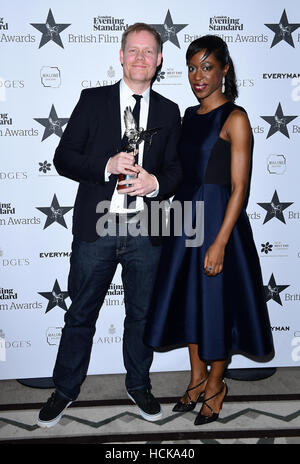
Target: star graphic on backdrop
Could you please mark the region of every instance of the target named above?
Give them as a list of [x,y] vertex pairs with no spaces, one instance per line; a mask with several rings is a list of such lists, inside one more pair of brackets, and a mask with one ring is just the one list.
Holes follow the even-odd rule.
[[63,134],[62,127],[69,122],[69,118],[58,118],[54,105],[52,105],[49,116],[48,118],[32,118],[36,121],[45,127],[44,133],[42,139],[42,141],[54,134],[61,138],[62,134]]
[[288,20],[287,15],[285,10],[284,10],[280,19],[279,24],[265,24],[265,26],[272,30],[275,34],[273,41],[270,48],[271,48],[283,40],[293,47],[294,47],[294,44],[292,34],[296,29],[300,27],[300,23],[289,24]]
[[277,132],[280,132],[284,135],[289,138],[289,132],[288,134],[287,124],[288,124],[293,120],[299,116],[284,116],[283,113],[282,108],[280,103],[279,103],[274,116],[259,116],[267,122],[270,126],[268,134],[266,138],[270,137]]
[[163,24],[152,24],[151,26],[155,28],[160,35],[161,35],[162,43],[169,41],[171,42],[179,48],[180,48],[180,45],[177,37],[177,33],[179,32],[189,24],[174,24],[169,9]]
[[60,287],[56,278],[53,288],[51,292],[38,292],[40,295],[49,300],[48,303],[45,313],[49,312],[52,309],[57,306],[66,311],[68,309],[66,305],[65,300],[69,295],[67,291],[61,291]]
[[280,293],[285,289],[291,285],[277,285],[274,277],[273,272],[268,283],[264,288],[265,295],[266,301],[267,302],[272,299],[280,305],[282,306],[282,302],[280,297]]
[[283,213],[283,211],[291,205],[293,204],[293,202],[289,202],[283,203],[279,201],[278,195],[276,189],[270,203],[256,203],[260,206],[267,211],[263,224],[264,224],[269,221],[273,218],[275,217],[280,221],[286,224],[285,219]]
[[48,15],[45,24],[37,23],[31,23],[32,26],[42,33],[41,42],[40,40],[39,48],[40,48],[50,41],[54,42],[61,47],[64,48],[59,34],[72,24],[57,24],[54,19],[51,9],[49,9]]
[[37,209],[46,215],[47,215],[47,218],[43,229],[47,228],[48,227],[55,222],[56,222],[66,228],[67,228],[67,226],[63,216],[74,207],[64,207],[60,206],[57,199],[56,194],[54,194],[51,205],[50,207],[39,207],[35,208]]

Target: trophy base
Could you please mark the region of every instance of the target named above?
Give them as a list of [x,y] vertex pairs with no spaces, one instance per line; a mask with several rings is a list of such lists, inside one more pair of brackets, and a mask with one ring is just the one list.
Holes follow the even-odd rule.
[[[118,182],[126,180],[129,180],[135,178],[135,176],[133,176],[126,174],[119,174]],[[129,182],[128,184],[120,185],[118,183],[117,187],[117,191],[125,189],[131,186],[131,185]]]

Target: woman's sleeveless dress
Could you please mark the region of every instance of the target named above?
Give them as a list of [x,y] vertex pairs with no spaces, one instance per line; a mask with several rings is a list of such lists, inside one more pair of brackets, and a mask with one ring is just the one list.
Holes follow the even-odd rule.
[[172,219],[175,214],[170,216],[173,233],[165,238],[145,335],[145,343],[155,348],[165,348],[173,345],[198,344],[199,357],[204,360],[217,360],[226,359],[233,352],[256,356],[266,356],[273,352],[273,344],[268,312],[265,300],[259,260],[246,210],[242,210],[226,246],[223,271],[216,276],[208,276],[204,273],[203,266],[206,251],[213,242],[221,227],[231,192],[230,170],[231,144],[218,136],[226,120],[234,109],[246,110],[228,102],[206,114],[197,114],[199,106],[188,108],[184,117],[180,147],[180,154],[183,171],[183,183],[173,199],[183,205],[185,201],[192,205],[195,226],[196,205],[204,204],[204,216],[201,226],[204,226],[204,240],[201,246],[186,246],[188,238],[184,231],[179,237],[174,233],[175,227]]

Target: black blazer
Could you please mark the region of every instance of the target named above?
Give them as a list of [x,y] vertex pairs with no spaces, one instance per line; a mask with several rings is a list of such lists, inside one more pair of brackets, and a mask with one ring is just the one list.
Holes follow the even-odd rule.
[[[109,182],[105,182],[104,177],[105,168],[109,157],[119,152],[121,148],[121,128],[119,86],[119,82],[113,85],[83,90],[55,152],[54,164],[59,174],[80,182],[74,207],[73,224],[73,235],[85,241],[93,241],[97,239],[96,224],[101,215],[96,212],[96,205],[103,200],[111,200],[118,177],[117,175],[110,175]],[[150,202],[166,199],[174,194],[181,180],[181,167],[178,159],[177,148],[180,132],[180,113],[177,104],[160,95],[151,89],[147,129],[160,127],[159,132],[153,136],[151,147],[145,142],[143,157],[143,168],[157,177],[159,184],[159,196],[152,198],[143,197],[150,210]],[[153,242],[161,242],[154,238]]]

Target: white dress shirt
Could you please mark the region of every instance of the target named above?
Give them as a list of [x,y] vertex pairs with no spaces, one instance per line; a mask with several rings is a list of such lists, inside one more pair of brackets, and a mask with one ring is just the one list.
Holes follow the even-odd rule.
[[[118,193],[117,184],[111,200],[110,209],[110,213],[122,213],[140,211],[144,209],[144,202],[142,196],[136,196],[136,209],[128,209],[124,208],[124,194]],[[120,81],[120,101],[121,123],[121,139],[125,131],[124,110],[129,105],[133,111],[136,101],[133,96],[133,92],[127,85],[123,79]],[[150,88],[149,86],[142,95],[140,106],[140,117],[139,126],[146,130],[149,110]],[[141,167],[143,162],[144,141],[139,144],[138,163]],[[158,195],[159,187],[156,177],[155,176],[157,186],[155,190],[147,195],[147,197],[154,197]],[[105,181],[109,180],[110,173],[107,172],[107,167],[106,165],[105,174]]]

